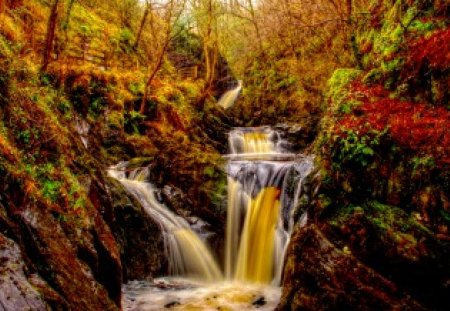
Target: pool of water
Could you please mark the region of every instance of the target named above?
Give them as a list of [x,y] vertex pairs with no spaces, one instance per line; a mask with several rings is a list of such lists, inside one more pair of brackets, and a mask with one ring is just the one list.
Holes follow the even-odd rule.
[[124,310],[131,311],[170,310],[204,310],[241,311],[252,310],[267,311],[275,309],[279,301],[281,294],[281,288],[266,285],[248,284],[229,281],[231,282],[211,283],[207,284],[190,280],[177,278],[160,278],[151,282],[143,281],[131,281],[123,286],[124,296],[123,306]]

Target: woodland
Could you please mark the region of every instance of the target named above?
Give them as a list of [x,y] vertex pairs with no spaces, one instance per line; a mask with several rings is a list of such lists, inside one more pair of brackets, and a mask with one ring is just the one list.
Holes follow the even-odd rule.
[[[0,0],[0,310],[448,310],[450,299],[450,1],[439,0]],[[167,253],[167,242],[160,225],[122,182],[107,172],[111,167],[127,160],[126,173],[144,167],[148,172],[144,179],[155,187],[156,200],[191,225],[204,222],[212,252],[222,268],[232,179],[227,168],[233,129],[257,129],[269,127],[288,145],[290,154],[312,157],[313,166],[303,180],[293,209],[288,242],[280,267],[279,297],[269,309],[269,295],[249,298],[249,308],[222,306],[185,307],[178,301],[167,301],[161,309],[130,307],[126,284],[138,280],[149,282],[168,274],[173,264]],[[226,106],[220,105],[222,94],[236,89],[236,97]],[[260,136],[243,134],[244,139],[260,140]],[[279,191],[273,192],[274,202],[279,202]]]

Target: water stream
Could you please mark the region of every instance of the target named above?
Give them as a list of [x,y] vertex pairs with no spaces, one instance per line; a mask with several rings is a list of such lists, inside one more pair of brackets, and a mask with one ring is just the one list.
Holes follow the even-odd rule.
[[227,109],[233,106],[240,93],[242,89],[242,80],[238,80],[238,85],[235,87],[229,90],[222,95],[217,104],[221,106],[225,109]]
[[147,212],[159,225],[164,237],[170,270],[168,277],[157,279],[152,282],[135,281],[124,285],[125,299],[124,304],[126,310],[162,310],[169,308],[176,310],[274,310],[281,295],[280,284],[285,253],[293,227],[293,219],[292,214],[302,190],[303,181],[313,168],[312,157],[289,153],[285,148],[286,144],[281,138],[280,133],[268,127],[238,128],[229,133],[230,154],[226,155],[228,161],[226,169],[228,176],[228,206],[225,243],[225,266],[221,270],[217,264],[213,254],[205,243],[189,226],[188,222],[168,209],[155,198],[155,189],[148,181],[148,168],[138,169],[127,173],[127,163],[123,162],[110,169],[109,174],[121,182],[129,192],[140,202]]
[[147,182],[149,172],[147,167],[133,170],[127,174],[127,162],[123,162],[111,168],[108,172],[110,176],[120,181],[130,194],[134,196],[141,204],[150,217],[158,224],[163,235],[166,248],[165,251],[168,257],[169,271],[170,275],[180,275],[209,282],[222,280],[222,274],[211,252],[207,246],[191,228],[186,220],[175,214],[157,200],[155,194],[156,190],[153,185]]

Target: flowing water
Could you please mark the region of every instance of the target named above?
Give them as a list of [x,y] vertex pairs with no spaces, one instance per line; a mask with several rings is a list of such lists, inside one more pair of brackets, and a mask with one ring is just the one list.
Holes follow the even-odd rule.
[[292,213],[301,192],[304,178],[311,172],[313,166],[311,157],[289,154],[283,150],[280,134],[267,127],[236,129],[230,133],[230,148],[232,152],[230,156],[227,169],[228,175],[228,207],[225,268],[225,274],[227,278],[242,281],[276,286],[280,284],[285,252],[293,227],[293,220]]
[[209,249],[205,244],[191,228],[186,220],[176,215],[165,206],[158,201],[155,195],[156,190],[150,183],[146,182],[148,175],[148,168],[144,168],[133,170],[128,174],[126,169],[128,164],[127,162],[122,162],[109,170],[109,175],[114,178],[120,181],[130,194],[134,196],[141,204],[150,217],[158,224],[163,235],[166,248],[166,254],[168,257],[169,269],[170,275],[180,275],[207,281],[218,281],[222,279],[222,274],[214,258]]
[[240,79],[237,86],[230,90],[224,93],[219,100],[217,104],[221,106],[226,109],[230,108],[234,104],[242,89],[242,82]]
[[293,213],[302,190],[303,181],[313,168],[313,162],[311,157],[288,153],[285,142],[279,133],[268,127],[257,128],[237,128],[229,134],[230,154],[226,155],[228,162],[226,169],[228,176],[228,211],[225,244],[225,263],[223,275],[207,245],[189,226],[186,220],[174,214],[156,199],[154,187],[146,181],[148,174],[147,168],[126,172],[127,163],[121,163],[109,171],[110,176],[118,179],[135,198],[140,202],[147,212],[159,225],[164,236],[170,269],[170,277],[157,279],[152,282],[134,281],[124,286],[125,299],[124,303],[126,310],[162,310],[169,308],[176,310],[274,310],[281,295],[280,284],[285,253],[293,227]]

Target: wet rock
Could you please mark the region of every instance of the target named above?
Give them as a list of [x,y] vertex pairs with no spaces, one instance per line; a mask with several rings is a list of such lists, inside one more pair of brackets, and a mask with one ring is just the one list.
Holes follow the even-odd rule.
[[268,302],[264,299],[266,298],[262,296],[260,297],[259,297],[255,300],[252,302],[252,305],[258,308],[259,307],[263,306]]
[[193,204],[182,190],[174,186],[165,185],[162,189],[161,192],[162,199],[165,205],[167,206],[179,215],[186,217],[190,216],[193,209]]
[[323,233],[314,225],[295,229],[288,251],[286,264],[284,272],[283,291],[280,303],[277,310],[398,310],[425,310],[422,306],[404,293],[392,282],[367,266],[363,264],[350,254],[339,249],[325,237]]
[[168,303],[165,305],[163,306],[166,308],[171,308],[179,305],[181,304],[177,301],[173,301],[173,302]]
[[46,303],[41,295],[28,280],[25,273],[27,270],[19,247],[15,242],[0,234],[0,309],[5,310],[47,310],[49,306]]
[[282,148],[291,152],[299,152],[307,147],[315,138],[317,133],[315,127],[306,127],[296,124],[279,124],[273,127],[273,129],[278,131],[283,139],[286,143]]

